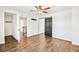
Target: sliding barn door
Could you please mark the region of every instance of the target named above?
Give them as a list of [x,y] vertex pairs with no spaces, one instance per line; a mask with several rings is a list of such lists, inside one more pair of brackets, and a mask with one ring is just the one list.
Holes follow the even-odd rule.
[[45,18],[45,35],[51,36],[52,38],[52,17],[48,17],[50,18]]

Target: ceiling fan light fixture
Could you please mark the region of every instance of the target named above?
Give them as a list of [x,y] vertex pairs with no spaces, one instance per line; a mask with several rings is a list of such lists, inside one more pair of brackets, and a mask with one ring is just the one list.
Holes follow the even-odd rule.
[[41,14],[42,12],[43,11],[38,11],[38,14]]
[[51,8],[47,6],[35,6],[36,9],[38,14],[44,13],[48,13],[48,10]]

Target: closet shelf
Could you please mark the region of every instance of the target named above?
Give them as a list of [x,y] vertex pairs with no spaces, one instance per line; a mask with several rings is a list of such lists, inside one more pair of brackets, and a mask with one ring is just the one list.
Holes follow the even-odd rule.
[[12,21],[5,21],[5,23],[12,23]]

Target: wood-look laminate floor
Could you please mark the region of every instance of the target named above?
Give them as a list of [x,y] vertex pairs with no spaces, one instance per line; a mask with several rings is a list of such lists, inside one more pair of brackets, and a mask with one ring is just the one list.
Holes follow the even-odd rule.
[[11,52],[78,52],[79,50],[79,46],[74,45],[73,46],[71,42],[60,39],[54,38],[47,36],[43,35],[45,34],[42,34],[38,35],[30,37],[27,38],[26,35],[21,35],[21,40],[19,44],[18,41],[17,41],[12,37],[13,36],[4,38],[6,39],[6,43],[4,45],[0,46],[0,51]]

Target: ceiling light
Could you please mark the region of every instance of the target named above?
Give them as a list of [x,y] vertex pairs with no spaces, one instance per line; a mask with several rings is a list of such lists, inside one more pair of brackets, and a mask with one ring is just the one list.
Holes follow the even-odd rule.
[[42,11],[38,11],[39,14],[43,12]]

